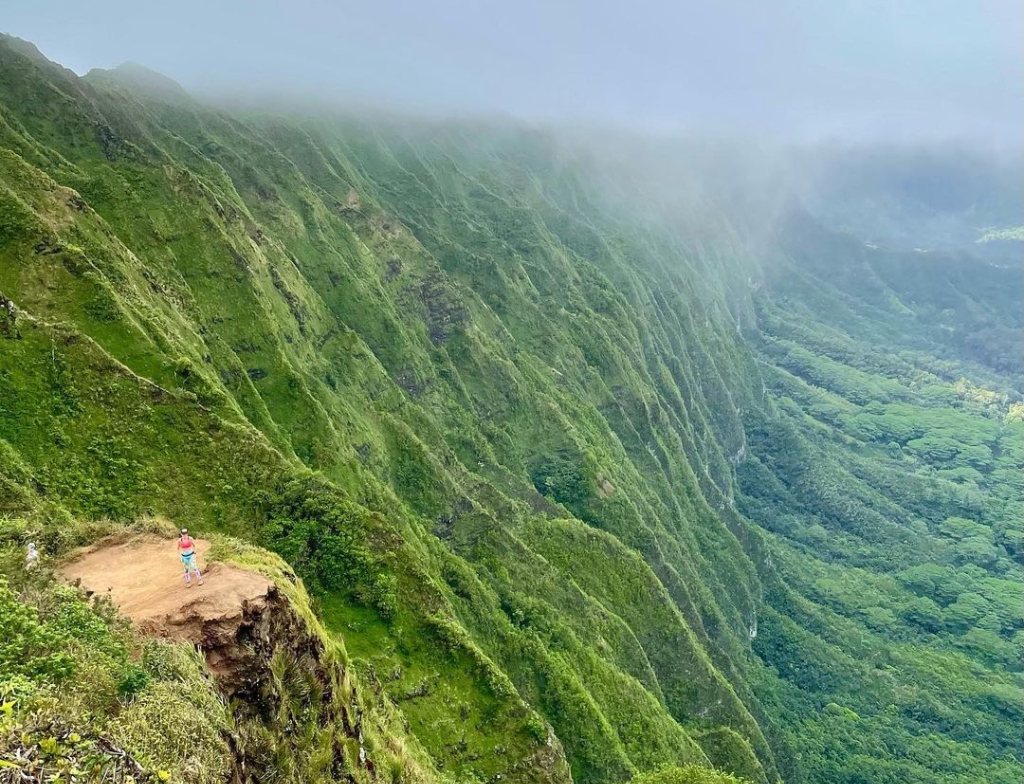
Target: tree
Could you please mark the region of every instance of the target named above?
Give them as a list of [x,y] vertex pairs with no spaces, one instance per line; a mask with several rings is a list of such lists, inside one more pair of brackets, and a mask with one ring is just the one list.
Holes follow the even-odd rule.
[[900,615],[903,619],[928,632],[933,633],[938,632],[943,627],[943,612],[941,607],[929,597],[919,596],[911,600],[901,611]]
[[946,627],[955,633],[962,633],[975,626],[982,617],[988,614],[990,610],[989,603],[977,593],[967,592],[959,596],[956,601],[945,609],[944,618]]

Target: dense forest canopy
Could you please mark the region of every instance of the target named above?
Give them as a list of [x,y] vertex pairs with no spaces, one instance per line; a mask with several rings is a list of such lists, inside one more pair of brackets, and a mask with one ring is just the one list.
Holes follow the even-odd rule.
[[[65,702],[63,720],[106,722],[154,765],[177,751],[145,745],[118,716],[175,671],[201,680],[196,663],[167,664],[162,649],[136,665],[129,632],[74,591],[26,582],[19,559],[29,537],[55,557],[115,526],[162,518],[273,550],[303,579],[326,632],[346,647],[344,664],[399,717],[380,731],[417,752],[418,768],[377,767],[374,780],[691,784],[740,781],[800,784],[1015,784],[1020,781],[1024,634],[1024,412],[1019,167],[959,148],[787,150],[782,155],[693,143],[612,144],[504,123],[440,122],[322,112],[215,109],[138,66],[74,76],[15,38],[0,39],[0,564],[0,620],[19,635],[0,642],[0,702],[27,715],[101,663],[121,679],[103,704]],[[280,780],[301,780],[293,761],[266,759]],[[212,750],[231,728],[197,723]]]

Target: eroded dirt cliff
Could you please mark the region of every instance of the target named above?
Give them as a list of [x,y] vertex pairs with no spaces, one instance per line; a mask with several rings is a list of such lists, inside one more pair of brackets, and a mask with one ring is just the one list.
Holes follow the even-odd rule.
[[335,781],[376,781],[374,759],[364,742],[360,698],[333,651],[274,581],[263,575],[224,562],[207,563],[210,542],[197,540],[198,559],[203,572],[203,585],[185,585],[174,541],[147,536],[103,541],[79,553],[62,568],[64,576],[91,594],[108,597],[146,635],[194,644],[202,651],[222,698],[227,701],[237,725],[227,740],[234,755],[234,781],[256,781],[267,767],[279,763],[283,746],[297,760],[315,758],[319,771]]

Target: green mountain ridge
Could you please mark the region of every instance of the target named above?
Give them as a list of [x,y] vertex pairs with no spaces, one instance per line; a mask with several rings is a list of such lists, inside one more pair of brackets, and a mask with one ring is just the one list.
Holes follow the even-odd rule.
[[0,514],[8,548],[33,535],[55,554],[87,538],[89,520],[133,521],[153,514],[237,537],[281,554],[311,588],[327,631],[342,636],[358,675],[394,703],[410,740],[429,758],[436,780],[621,782],[666,766],[714,767],[756,782],[1016,781],[1021,761],[1020,595],[1022,423],[1019,351],[1021,270],[942,255],[873,252],[796,211],[784,223],[772,252],[756,254],[722,214],[671,216],[635,182],[570,155],[544,133],[498,126],[218,111],[191,100],[148,71],[117,69],[76,77],[12,38],[0,40],[0,292],[17,310],[0,325]]

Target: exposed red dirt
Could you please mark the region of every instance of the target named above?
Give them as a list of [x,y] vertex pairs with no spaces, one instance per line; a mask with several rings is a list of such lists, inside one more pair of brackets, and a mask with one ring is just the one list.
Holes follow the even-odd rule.
[[198,563],[203,573],[204,584],[186,587],[175,540],[141,536],[126,540],[106,540],[78,553],[62,567],[61,571],[70,582],[79,581],[82,588],[94,594],[107,596],[146,634],[203,644],[212,627],[236,627],[243,615],[264,604],[277,591],[272,582],[263,576],[223,563],[205,564],[210,542],[196,539]]

